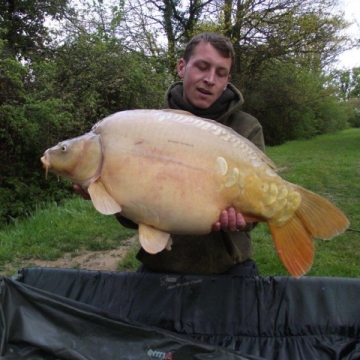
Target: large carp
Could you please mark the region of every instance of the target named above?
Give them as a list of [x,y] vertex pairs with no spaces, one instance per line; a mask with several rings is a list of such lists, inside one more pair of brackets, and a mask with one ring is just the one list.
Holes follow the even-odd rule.
[[273,237],[278,255],[292,276],[298,277],[306,273],[313,263],[314,251],[313,237],[329,239],[345,230],[350,225],[343,213],[324,198],[297,185],[285,181],[276,173],[274,163],[252,143],[229,128],[213,121],[197,117],[185,112],[170,110],[130,110],[116,113],[105,118],[94,125],[91,131],[77,138],[66,140],[47,150],[41,160],[46,170],[62,176],[79,185],[90,194],[94,206],[101,214],[112,214],[120,212],[127,218],[139,224],[139,237],[142,247],[151,254],[170,247],[170,234],[205,234],[210,232],[214,223],[218,221],[221,211],[231,206],[241,213],[247,222],[267,222]]

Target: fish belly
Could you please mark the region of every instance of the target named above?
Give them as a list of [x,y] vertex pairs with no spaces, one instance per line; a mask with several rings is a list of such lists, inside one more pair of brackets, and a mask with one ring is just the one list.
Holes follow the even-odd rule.
[[231,206],[246,215],[253,221],[265,221],[285,205],[281,198],[280,205],[276,206],[277,196],[282,191],[287,196],[287,191],[282,179],[260,158],[260,153],[246,142],[242,143],[237,135],[232,134],[212,122],[189,115],[181,115],[159,111],[142,111],[121,112],[102,121],[94,131],[101,133],[105,157],[101,178],[110,195],[121,205],[123,215],[138,223],[144,223],[165,231],[182,234],[202,234],[211,231],[211,227],[218,219],[221,211]]

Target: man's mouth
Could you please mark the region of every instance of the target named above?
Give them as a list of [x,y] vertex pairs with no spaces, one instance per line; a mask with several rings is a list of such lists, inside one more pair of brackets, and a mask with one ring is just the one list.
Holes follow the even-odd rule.
[[207,90],[202,88],[198,88],[197,90],[203,94],[208,95],[212,95],[212,93],[211,92]]

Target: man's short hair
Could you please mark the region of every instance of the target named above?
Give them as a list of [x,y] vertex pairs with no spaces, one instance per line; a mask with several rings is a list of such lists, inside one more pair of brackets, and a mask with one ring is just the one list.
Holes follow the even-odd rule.
[[193,53],[195,47],[201,42],[209,43],[217,49],[221,53],[223,57],[227,58],[231,58],[231,70],[234,65],[235,58],[235,54],[233,46],[230,40],[225,36],[219,33],[209,32],[204,32],[193,36],[187,44],[183,56],[183,58],[187,63]]

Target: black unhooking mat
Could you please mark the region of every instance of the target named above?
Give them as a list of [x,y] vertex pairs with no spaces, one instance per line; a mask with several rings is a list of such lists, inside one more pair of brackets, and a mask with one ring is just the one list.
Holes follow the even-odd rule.
[[44,268],[21,269],[17,280],[6,278],[1,282],[0,305],[0,359],[56,360],[61,359],[83,360],[134,359],[165,359],[169,360],[186,359],[256,359],[313,360],[360,359],[360,279],[312,277],[295,278],[287,277],[268,277],[246,278],[231,276],[180,276],[161,274],[103,272]]

